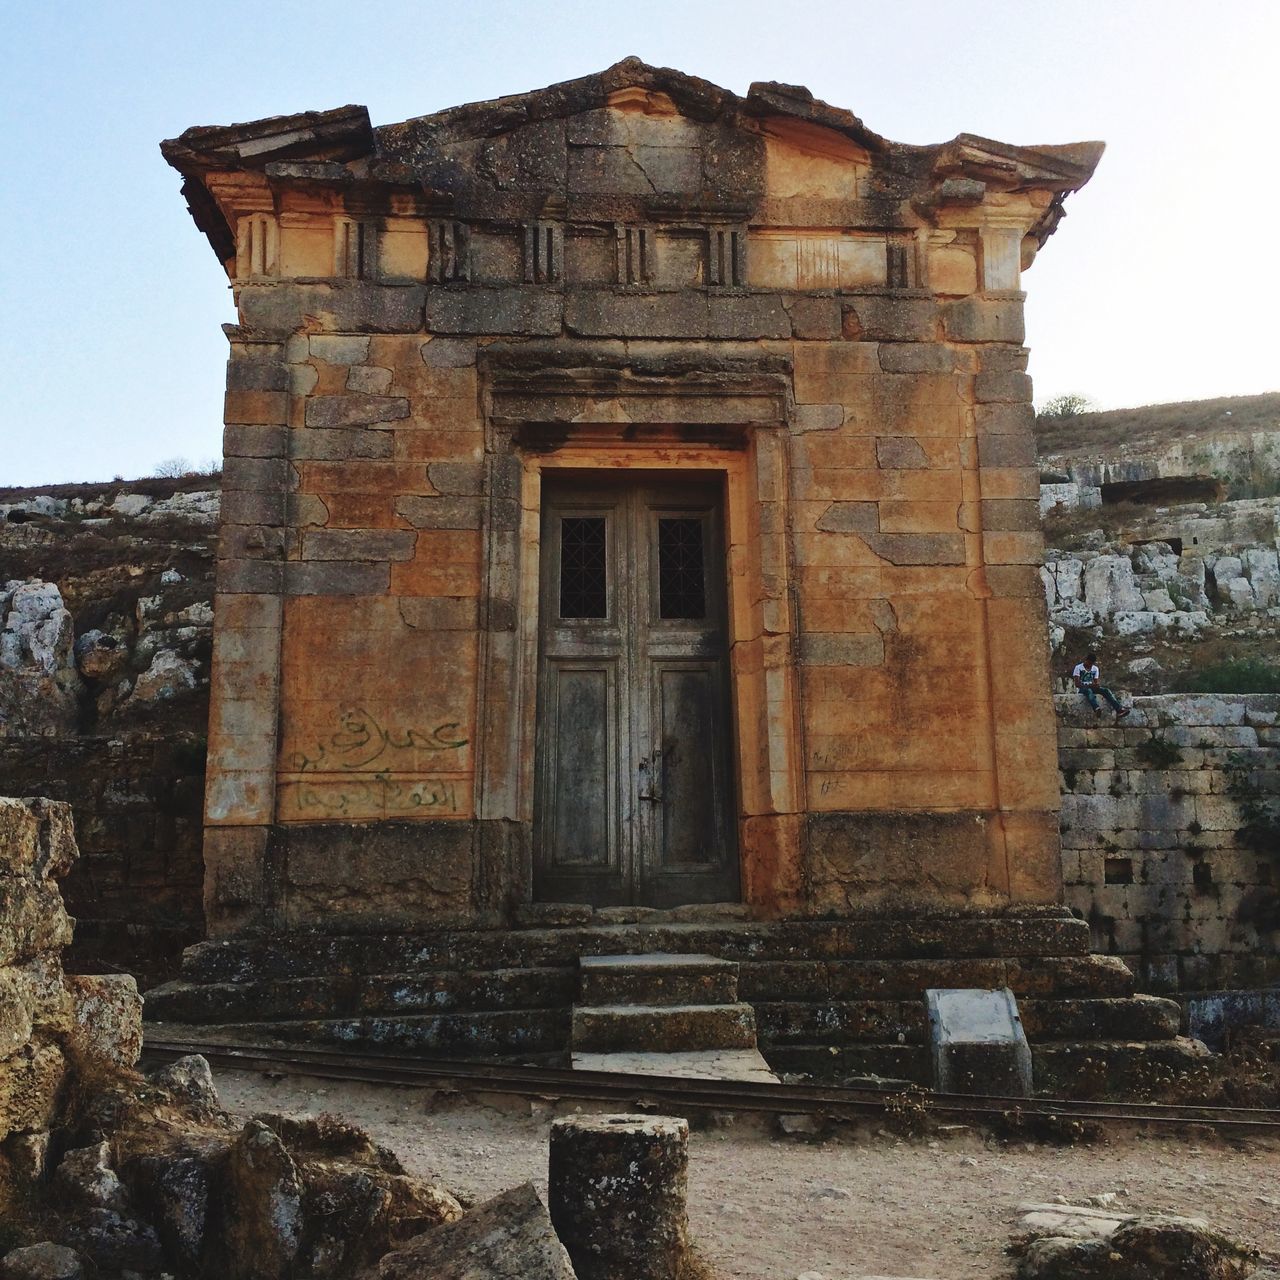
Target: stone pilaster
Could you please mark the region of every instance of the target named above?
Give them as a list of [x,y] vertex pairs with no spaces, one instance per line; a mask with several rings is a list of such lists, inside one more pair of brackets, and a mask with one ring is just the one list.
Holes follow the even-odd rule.
[[286,507],[291,471],[287,457],[289,385],[282,338],[229,326],[231,344],[225,405],[224,480],[219,540],[209,735],[209,778],[205,814],[205,909],[209,933],[217,935],[271,924],[273,896],[267,858],[267,834],[274,815]]

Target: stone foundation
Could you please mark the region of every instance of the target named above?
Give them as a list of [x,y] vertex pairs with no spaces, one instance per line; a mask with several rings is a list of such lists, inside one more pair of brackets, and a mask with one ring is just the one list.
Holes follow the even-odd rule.
[[1280,913],[1280,695],[1165,695],[1134,699],[1132,715],[1120,722],[1106,712],[1097,718],[1074,693],[1057,699],[1063,802],[1061,821],[1066,904],[1089,924],[1091,944],[1098,952],[1120,956],[1134,969],[1141,990],[1172,993],[1271,985],[1280,979],[1275,943]]

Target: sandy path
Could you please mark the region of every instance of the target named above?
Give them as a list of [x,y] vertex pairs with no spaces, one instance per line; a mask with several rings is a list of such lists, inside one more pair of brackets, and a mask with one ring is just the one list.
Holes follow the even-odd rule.
[[[752,1121],[691,1135],[690,1224],[705,1253],[736,1280],[791,1280],[807,1271],[835,1280],[880,1274],[954,1280],[991,1280],[1010,1271],[1003,1252],[1020,1201],[1119,1193],[1126,1208],[1203,1214],[1215,1225],[1261,1245],[1273,1266],[1280,1257],[1280,1139],[1237,1148],[1211,1139],[1121,1137],[1099,1146],[1060,1148],[985,1140],[967,1130],[939,1140],[905,1142],[869,1132],[817,1144],[772,1138]],[[514,1100],[501,1108],[440,1100],[430,1092],[226,1071],[216,1075],[223,1102],[233,1113],[333,1111],[361,1125],[398,1153],[412,1173],[433,1174],[461,1193],[479,1200],[531,1177],[544,1192],[550,1107]]]

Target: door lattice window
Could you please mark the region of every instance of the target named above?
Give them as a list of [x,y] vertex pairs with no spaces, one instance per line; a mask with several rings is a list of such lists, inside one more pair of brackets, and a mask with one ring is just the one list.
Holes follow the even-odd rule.
[[696,518],[659,518],[658,523],[658,542],[660,617],[664,619],[699,619],[705,617],[706,607],[703,539],[703,520]]
[[606,538],[606,520],[602,517],[563,517],[561,521],[560,596],[560,617],[568,619],[607,618]]

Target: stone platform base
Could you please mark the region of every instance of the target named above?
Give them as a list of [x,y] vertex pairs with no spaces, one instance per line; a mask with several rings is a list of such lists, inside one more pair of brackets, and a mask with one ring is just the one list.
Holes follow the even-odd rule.
[[1118,1093],[1188,1067],[1207,1052],[1195,1042],[1179,1038],[1180,1008],[1171,1001],[1134,994],[1134,977],[1119,959],[1089,954],[1087,925],[1063,912],[1046,910],[1036,914],[700,923],[648,918],[643,923],[340,936],[305,933],[204,942],[186,951],[181,979],[147,992],[146,1017],[176,1036],[333,1045],[443,1057],[567,1063],[581,956],[692,952],[738,962],[738,999],[754,1008],[760,1050],[772,1070],[832,1081],[871,1075],[931,1082],[924,992],[928,987],[1009,987],[1015,992],[1032,1052],[1037,1091],[1079,1096]]
[[575,1052],[571,1053],[571,1065],[575,1070],[607,1072],[616,1074],[666,1076],[690,1079],[778,1084],[779,1080],[758,1049],[721,1049],[692,1051],[608,1053]]

